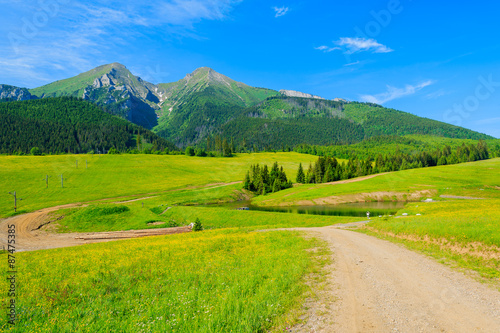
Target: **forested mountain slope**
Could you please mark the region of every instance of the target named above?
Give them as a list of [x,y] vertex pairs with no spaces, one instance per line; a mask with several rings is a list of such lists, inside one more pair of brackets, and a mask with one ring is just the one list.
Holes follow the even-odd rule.
[[292,97],[282,95],[269,98],[256,106],[244,109],[221,127],[220,136],[225,137],[232,137],[237,144],[249,147],[280,149],[287,146],[292,148],[300,144],[319,145],[327,145],[352,144],[373,137],[382,136],[429,135],[440,137],[466,139],[493,139],[490,136],[452,125],[373,104],[353,102],[348,102]]
[[137,147],[137,134],[139,134],[142,142],[151,144],[160,151],[166,148],[175,149],[175,146],[166,140],[143,128],[105,112],[99,107],[87,101],[71,97],[59,97],[27,101],[20,101],[0,103],[0,153],[27,153],[34,147],[38,147],[42,153],[61,153],[65,152],[78,153],[86,153],[93,150],[102,152],[114,148],[122,151]]

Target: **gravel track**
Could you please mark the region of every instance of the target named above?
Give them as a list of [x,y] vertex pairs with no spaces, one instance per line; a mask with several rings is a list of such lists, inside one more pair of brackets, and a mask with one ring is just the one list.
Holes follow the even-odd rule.
[[330,287],[320,292],[318,301],[309,301],[306,323],[293,328],[292,332],[489,332],[496,333],[500,332],[500,292],[476,281],[429,258],[387,241],[378,239],[367,235],[335,227],[297,229],[306,230],[315,236],[327,241],[333,253],[333,263],[329,269],[328,283]]

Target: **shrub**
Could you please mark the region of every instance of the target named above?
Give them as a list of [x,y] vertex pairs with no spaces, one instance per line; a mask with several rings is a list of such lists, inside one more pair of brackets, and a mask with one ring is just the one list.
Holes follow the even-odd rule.
[[188,146],[185,151],[185,155],[188,156],[194,156],[195,154],[194,148],[189,146]]
[[202,231],[203,229],[201,222],[198,217],[197,219],[196,217],[196,219],[192,228],[192,231]]
[[200,148],[197,148],[196,151],[195,155],[199,157],[206,157],[207,155],[204,149]]
[[37,156],[41,155],[41,152],[39,148],[37,147],[33,147],[30,151],[31,155]]

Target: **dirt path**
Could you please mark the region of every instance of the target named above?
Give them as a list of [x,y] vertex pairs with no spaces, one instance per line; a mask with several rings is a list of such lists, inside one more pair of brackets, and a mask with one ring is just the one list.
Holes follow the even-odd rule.
[[307,313],[309,317],[307,322],[294,328],[292,332],[500,332],[500,292],[484,285],[424,256],[392,243],[362,234],[336,227],[306,229],[311,233],[327,241],[333,253],[334,262],[329,269],[329,288],[320,292],[320,301],[309,301]]
[[453,199],[470,200],[485,200],[485,198],[470,197],[466,196],[462,196],[446,195],[442,195],[439,197],[444,198]]
[[[134,196],[126,196],[94,200],[86,203],[77,203],[58,206],[43,209],[33,212],[4,219],[0,219],[0,249],[7,248],[8,225],[16,225],[16,251],[29,251],[73,246],[97,242],[101,242],[122,239],[150,236],[183,233],[192,231],[187,227],[163,228],[110,232],[74,233],[57,233],[47,232],[43,226],[49,219],[49,213],[62,209],[80,207],[85,207],[89,203],[116,200],[115,204],[129,203],[157,197],[161,193],[179,191],[188,189],[209,188],[217,188],[241,183],[241,181],[227,183],[216,183],[189,187],[165,191],[166,192],[149,193],[144,196],[130,199]],[[117,199],[124,199],[122,202]]]
[[0,224],[0,249],[7,248],[8,225],[15,225],[16,235],[16,251],[29,251],[54,248],[66,247],[98,242],[102,242],[122,239],[161,235],[190,232],[189,227],[164,228],[110,232],[74,233],[54,233],[48,232],[41,226],[49,220],[49,213],[61,209],[86,206],[81,204],[70,204],[43,209],[33,212],[13,217],[3,220]]
[[389,173],[387,172],[383,173],[381,173],[365,176],[354,178],[346,180],[332,182],[320,184],[323,185],[334,185],[351,183],[363,181],[370,179],[387,174]]
[[147,196],[149,197],[144,197],[133,199],[122,201],[117,201],[113,203],[118,204],[119,204],[135,202],[149,199],[159,197],[157,196]]

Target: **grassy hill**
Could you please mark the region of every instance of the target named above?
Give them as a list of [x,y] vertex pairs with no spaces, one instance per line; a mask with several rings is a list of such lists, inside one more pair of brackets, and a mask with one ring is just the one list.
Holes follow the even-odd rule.
[[96,79],[110,72],[114,66],[113,64],[100,66],[87,72],[82,73],[74,77],[56,81],[38,88],[30,89],[30,93],[41,98],[48,97],[70,96],[81,97],[83,96],[83,92],[87,86],[91,86]]
[[264,196],[259,196],[252,200],[254,204],[265,206],[321,204],[340,202],[372,201],[383,200],[388,201],[409,199],[412,194],[416,193],[418,197],[439,199],[440,195],[468,196],[486,198],[500,198],[500,174],[494,170],[500,170],[500,157],[490,160],[452,165],[407,170],[377,175],[369,179],[357,182],[343,182],[327,184],[312,185],[306,184]]
[[[331,255],[324,242],[302,237],[295,231],[252,232],[266,227],[319,226],[360,219],[230,210],[226,208],[178,206],[168,210],[165,219],[186,223],[199,216],[206,226],[223,229],[176,235],[143,238],[49,250],[15,253],[16,259],[23,269],[16,277],[18,319],[17,326],[11,327],[4,316],[0,321],[0,330],[15,331],[19,327],[29,331],[136,331],[138,326],[147,331],[208,332],[229,330],[244,332],[289,330],[297,321],[306,297],[315,297],[309,293],[311,281],[321,290],[325,265]],[[386,193],[402,192],[425,191],[441,202],[411,203],[398,213],[399,218],[373,217],[366,232],[399,242],[456,266],[475,270],[489,281],[499,281],[498,245],[498,201],[500,197],[499,159],[478,162],[395,172],[356,182],[325,185],[305,185],[257,198],[252,201],[279,203],[317,200],[324,197]],[[314,156],[291,153],[242,154],[233,159],[146,155],[96,156],[0,156],[0,187],[5,188],[15,187],[24,199],[19,206],[31,210],[56,204],[125,195],[166,191],[146,201],[120,203],[136,214],[154,214],[159,204],[183,204],[225,197],[241,186],[194,188],[198,185],[239,180],[250,164],[280,162],[292,178],[298,162],[305,163]],[[45,190],[41,175],[47,171],[54,173],[64,172],[69,187],[62,189],[52,184]],[[439,195],[482,196],[488,200],[444,201]],[[84,215],[96,207],[118,206],[96,203],[73,213]],[[74,159],[86,157],[90,168],[74,168]],[[10,207],[1,195],[0,212],[4,215]],[[8,279],[2,278],[0,288],[8,288]],[[102,220],[90,220],[95,223],[107,223]],[[126,220],[123,224],[115,228],[126,228]],[[0,255],[7,261],[6,251]],[[183,191],[165,192],[177,188]]]
[[[20,198],[25,198],[19,205],[20,210],[29,211],[63,204],[124,196],[135,196],[161,192],[193,186],[202,186],[208,184],[237,182],[242,181],[250,165],[258,163],[271,165],[276,161],[283,165],[288,176],[294,180],[299,163],[308,164],[316,159],[316,156],[294,153],[261,153],[257,154],[242,154],[232,158],[212,158],[190,157],[182,155],[68,155],[46,156],[0,156],[0,187],[12,191],[17,191]],[[13,203],[10,195],[1,195],[0,200],[0,217],[13,212]],[[45,188],[45,175],[51,176],[48,189]],[[64,189],[60,185],[60,174],[64,174]],[[76,168],[77,159],[80,167]],[[89,163],[85,169],[85,161]]]
[[200,92],[210,87],[218,89],[222,94],[214,97],[223,97],[226,102],[243,107],[253,106],[266,99],[267,97],[277,95],[278,92],[270,89],[252,87],[240,82],[238,82],[207,67],[197,68],[193,73],[185,75],[186,77],[176,82],[157,85],[166,92],[166,100],[162,104],[162,108],[164,112],[181,104],[193,93]]
[[136,125],[107,113],[97,106],[89,102],[70,97],[59,97],[27,101],[0,103],[0,153],[11,153],[16,152],[29,153],[32,147],[38,147],[41,153],[61,153],[65,152],[84,153],[94,150],[99,151],[106,151],[113,148],[123,151],[136,147],[135,136],[139,133],[145,141],[156,145],[156,149],[176,149],[173,145],[166,140],[157,136],[149,131]]

